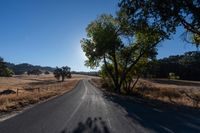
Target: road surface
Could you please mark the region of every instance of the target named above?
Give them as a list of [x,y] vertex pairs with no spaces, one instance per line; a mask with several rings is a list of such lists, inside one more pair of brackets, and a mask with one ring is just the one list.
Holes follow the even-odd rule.
[[173,109],[166,107],[160,107],[154,106],[151,102],[149,103],[153,105],[147,105],[141,100],[131,100],[123,97],[106,95],[102,92],[94,87],[87,80],[83,80],[78,83],[77,87],[70,92],[65,94],[64,95],[38,105],[12,118],[7,120],[0,123],[0,133],[132,133],[157,132],[170,133],[179,132],[183,133],[196,132],[200,132],[200,110],[191,110],[187,109],[181,110]]

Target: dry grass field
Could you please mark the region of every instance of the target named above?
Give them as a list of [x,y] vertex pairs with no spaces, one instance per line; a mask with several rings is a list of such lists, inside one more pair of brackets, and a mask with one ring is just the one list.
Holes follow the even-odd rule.
[[5,112],[9,112],[15,110],[20,110],[24,107],[28,105],[33,104],[57,95],[60,95],[74,88],[80,79],[81,79],[85,76],[77,75],[72,75],[72,79],[66,79],[65,82],[58,82],[51,74],[47,76],[46,75],[38,76],[25,76],[27,75],[21,76],[16,76],[7,78],[5,77],[0,77],[0,92],[1,92],[8,89],[17,92],[17,88],[18,89],[18,93],[5,95],[0,95],[0,111],[1,113]]
[[[178,80],[158,79],[153,79],[149,80],[145,79],[140,79],[137,84],[133,91],[133,93],[141,96],[144,97],[170,103],[177,105],[181,105],[193,107],[200,107],[200,82],[196,81],[186,81]],[[97,78],[93,78],[92,81],[97,87],[101,87],[102,83],[101,79]]]

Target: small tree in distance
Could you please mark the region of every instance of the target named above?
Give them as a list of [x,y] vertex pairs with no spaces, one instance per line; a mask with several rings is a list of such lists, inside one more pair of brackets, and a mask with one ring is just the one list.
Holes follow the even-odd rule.
[[29,75],[38,75],[42,74],[42,71],[39,69],[35,69],[31,70],[28,70],[27,73]]
[[44,74],[47,75],[51,73],[49,71],[45,71]]
[[14,73],[14,72],[6,66],[6,62],[4,62],[4,59],[0,57],[0,77],[10,77],[15,74]]
[[55,71],[54,72],[54,77],[59,81],[61,77],[61,81],[64,82],[64,79],[67,78],[71,78],[71,71],[70,73],[71,68],[67,66],[65,66],[61,68],[56,67]]

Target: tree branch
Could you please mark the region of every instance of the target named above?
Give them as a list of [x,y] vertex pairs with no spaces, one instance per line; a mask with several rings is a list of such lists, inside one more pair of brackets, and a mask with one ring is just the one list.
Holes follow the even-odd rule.
[[187,21],[180,17],[178,17],[182,25],[188,30],[196,34],[200,35],[200,33],[199,29],[197,29],[193,26],[191,26],[193,25],[187,22]]
[[105,55],[104,54],[103,61],[104,59],[105,68],[108,73],[114,82],[115,82],[115,80],[114,76],[108,67]]

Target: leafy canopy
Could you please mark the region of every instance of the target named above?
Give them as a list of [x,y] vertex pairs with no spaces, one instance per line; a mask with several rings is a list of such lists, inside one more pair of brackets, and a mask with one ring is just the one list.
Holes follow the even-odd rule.
[[[86,61],[85,65],[92,68],[97,67],[103,65],[102,69],[105,69],[104,75],[111,80],[117,91],[119,91],[123,83],[133,70],[138,62],[139,62],[141,58],[146,58],[146,60],[151,57],[155,56],[156,52],[155,46],[164,39],[165,34],[161,31],[155,27],[149,27],[149,25],[143,22],[143,26],[142,30],[135,30],[129,29],[129,25],[127,21],[121,17],[115,18],[112,16],[103,14],[94,21],[90,23],[86,29],[87,33],[87,38],[81,39],[82,48],[86,55],[88,59]],[[124,16],[121,13],[120,16]]]
[[106,53],[108,54],[112,54],[112,53],[115,49],[119,49],[119,48],[121,44],[121,40],[117,34],[116,30],[117,26],[117,24],[114,18],[110,15],[102,15],[96,20],[89,24],[86,30],[88,39],[83,39],[81,40],[82,48],[86,55],[88,59],[85,64],[90,67],[93,68],[99,66],[99,64],[101,60],[105,55]]
[[58,80],[60,80],[61,77],[62,80],[61,81],[63,82],[65,78],[71,78],[71,71],[70,73],[71,68],[67,66],[65,66],[60,68],[56,67],[56,69],[54,71],[54,77]]
[[[152,26],[164,31],[166,35],[167,38],[169,38],[171,34],[175,33],[178,26],[183,26],[186,30],[186,32],[190,32],[194,34],[194,38],[196,35],[200,36],[200,0],[121,0],[119,4],[120,8],[120,11],[126,14],[126,18],[127,20],[134,28],[141,29],[141,24],[144,22],[148,23],[148,25]],[[197,45],[200,43],[196,43]]]

